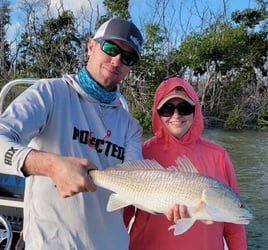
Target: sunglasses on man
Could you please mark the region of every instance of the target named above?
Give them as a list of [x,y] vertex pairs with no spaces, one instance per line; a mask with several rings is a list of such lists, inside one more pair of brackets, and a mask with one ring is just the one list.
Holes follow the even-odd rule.
[[175,105],[173,103],[169,103],[167,102],[159,109],[157,111],[160,116],[167,117],[171,117],[174,113],[176,108],[177,112],[178,110],[179,115],[186,116],[192,114],[195,110],[195,106],[192,105],[187,102],[182,102]]
[[97,39],[96,41],[100,44],[101,50],[108,55],[113,57],[119,54],[121,54],[121,61],[124,65],[129,66],[133,66],[138,60],[139,59],[137,55],[136,54],[122,49],[117,45],[114,43],[113,42],[101,39]]

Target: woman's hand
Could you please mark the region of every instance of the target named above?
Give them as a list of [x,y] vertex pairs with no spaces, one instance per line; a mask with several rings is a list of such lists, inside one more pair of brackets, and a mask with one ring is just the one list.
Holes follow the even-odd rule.
[[188,218],[190,217],[187,210],[187,207],[184,205],[175,204],[172,208],[170,208],[166,214],[165,213],[167,219],[170,221],[173,221],[174,223],[178,222],[176,221],[183,218]]
[[[175,204],[172,208],[171,207],[165,215],[166,217],[169,221],[173,221],[175,224],[177,221],[177,220],[185,218],[190,218],[190,216],[188,212],[187,207],[185,205]],[[214,222],[210,220],[203,220],[201,221],[205,224],[211,224]]]

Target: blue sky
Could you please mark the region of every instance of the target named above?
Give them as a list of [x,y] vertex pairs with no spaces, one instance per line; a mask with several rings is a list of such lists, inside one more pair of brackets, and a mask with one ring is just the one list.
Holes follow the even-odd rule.
[[[169,10],[171,14],[176,16],[176,18],[182,18],[185,22],[191,18],[191,22],[194,22],[195,18],[191,13],[192,9],[193,11],[194,2],[197,2],[200,12],[208,7],[214,11],[221,12],[223,8],[223,0],[198,0],[194,1],[176,0],[164,0],[169,3]],[[155,1],[151,0],[130,0],[130,11],[134,21],[138,26],[145,21],[149,21],[152,16],[152,12],[153,6],[152,6]],[[20,0],[10,0],[11,4],[12,12],[12,20],[11,18],[12,26],[8,30],[8,37],[14,36],[20,30],[21,20],[17,17],[20,17],[20,9],[18,6]],[[254,0],[225,0],[227,4],[227,9],[229,14],[235,10],[242,10],[246,8],[254,8],[256,5]],[[88,0],[63,0],[65,8],[74,11],[74,14],[80,8],[88,4]],[[101,7],[102,0],[91,0],[92,7],[94,8],[97,4]],[[52,5],[59,4],[60,0],[51,0]],[[179,12],[180,3],[183,3],[183,11]],[[181,12],[181,16],[179,16]]]
[[[252,8],[256,5],[254,0],[225,0],[225,1],[230,9],[232,11],[237,10],[241,10],[247,8]],[[209,6],[215,9],[218,7],[222,7],[223,5],[223,0],[196,0],[197,4],[201,6]],[[144,6],[149,5],[147,4],[153,2],[149,0],[131,0],[131,4],[134,6],[132,7],[138,10],[138,11],[142,10]],[[187,1],[181,1],[185,4],[189,5],[188,4],[192,5],[195,2],[190,0],[189,0]],[[169,0],[169,3],[175,3],[177,6],[180,1],[178,0]]]
[[[223,4],[224,0],[187,0],[189,1],[181,0],[163,0],[164,2],[168,2],[168,6],[172,7],[171,8],[174,13],[180,8],[180,3],[183,3],[183,7],[184,13],[181,13],[186,15],[193,10],[195,1],[197,4],[197,6],[200,12],[204,9],[209,8],[214,11],[222,11],[223,9]],[[152,2],[154,2],[155,1],[145,0],[132,0],[131,3],[131,12],[135,17],[134,13],[140,13],[137,15],[141,16],[145,16],[149,17],[152,9]],[[242,10],[248,8],[253,8],[257,5],[256,4],[254,0],[225,0],[227,6],[227,10],[229,14],[234,11],[237,10]],[[179,15],[179,13],[176,14]]]

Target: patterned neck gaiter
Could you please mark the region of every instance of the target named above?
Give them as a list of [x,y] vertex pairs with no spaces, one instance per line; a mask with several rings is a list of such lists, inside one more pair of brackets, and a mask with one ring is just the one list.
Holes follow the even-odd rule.
[[78,76],[80,82],[82,87],[85,91],[88,94],[95,99],[101,102],[102,103],[109,104],[115,100],[116,98],[116,89],[113,91],[108,91],[106,90],[102,87],[95,81],[92,78],[85,67],[83,67],[79,73]]

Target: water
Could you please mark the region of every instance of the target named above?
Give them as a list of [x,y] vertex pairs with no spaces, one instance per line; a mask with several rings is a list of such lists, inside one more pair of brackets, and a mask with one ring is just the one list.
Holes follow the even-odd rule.
[[207,138],[224,146],[231,156],[235,169],[240,189],[241,195],[251,208],[254,216],[254,218],[249,225],[246,225],[247,236],[248,240],[248,250],[268,250],[268,171],[268,132],[260,131],[251,131],[235,132],[219,130],[205,130],[204,137]]

